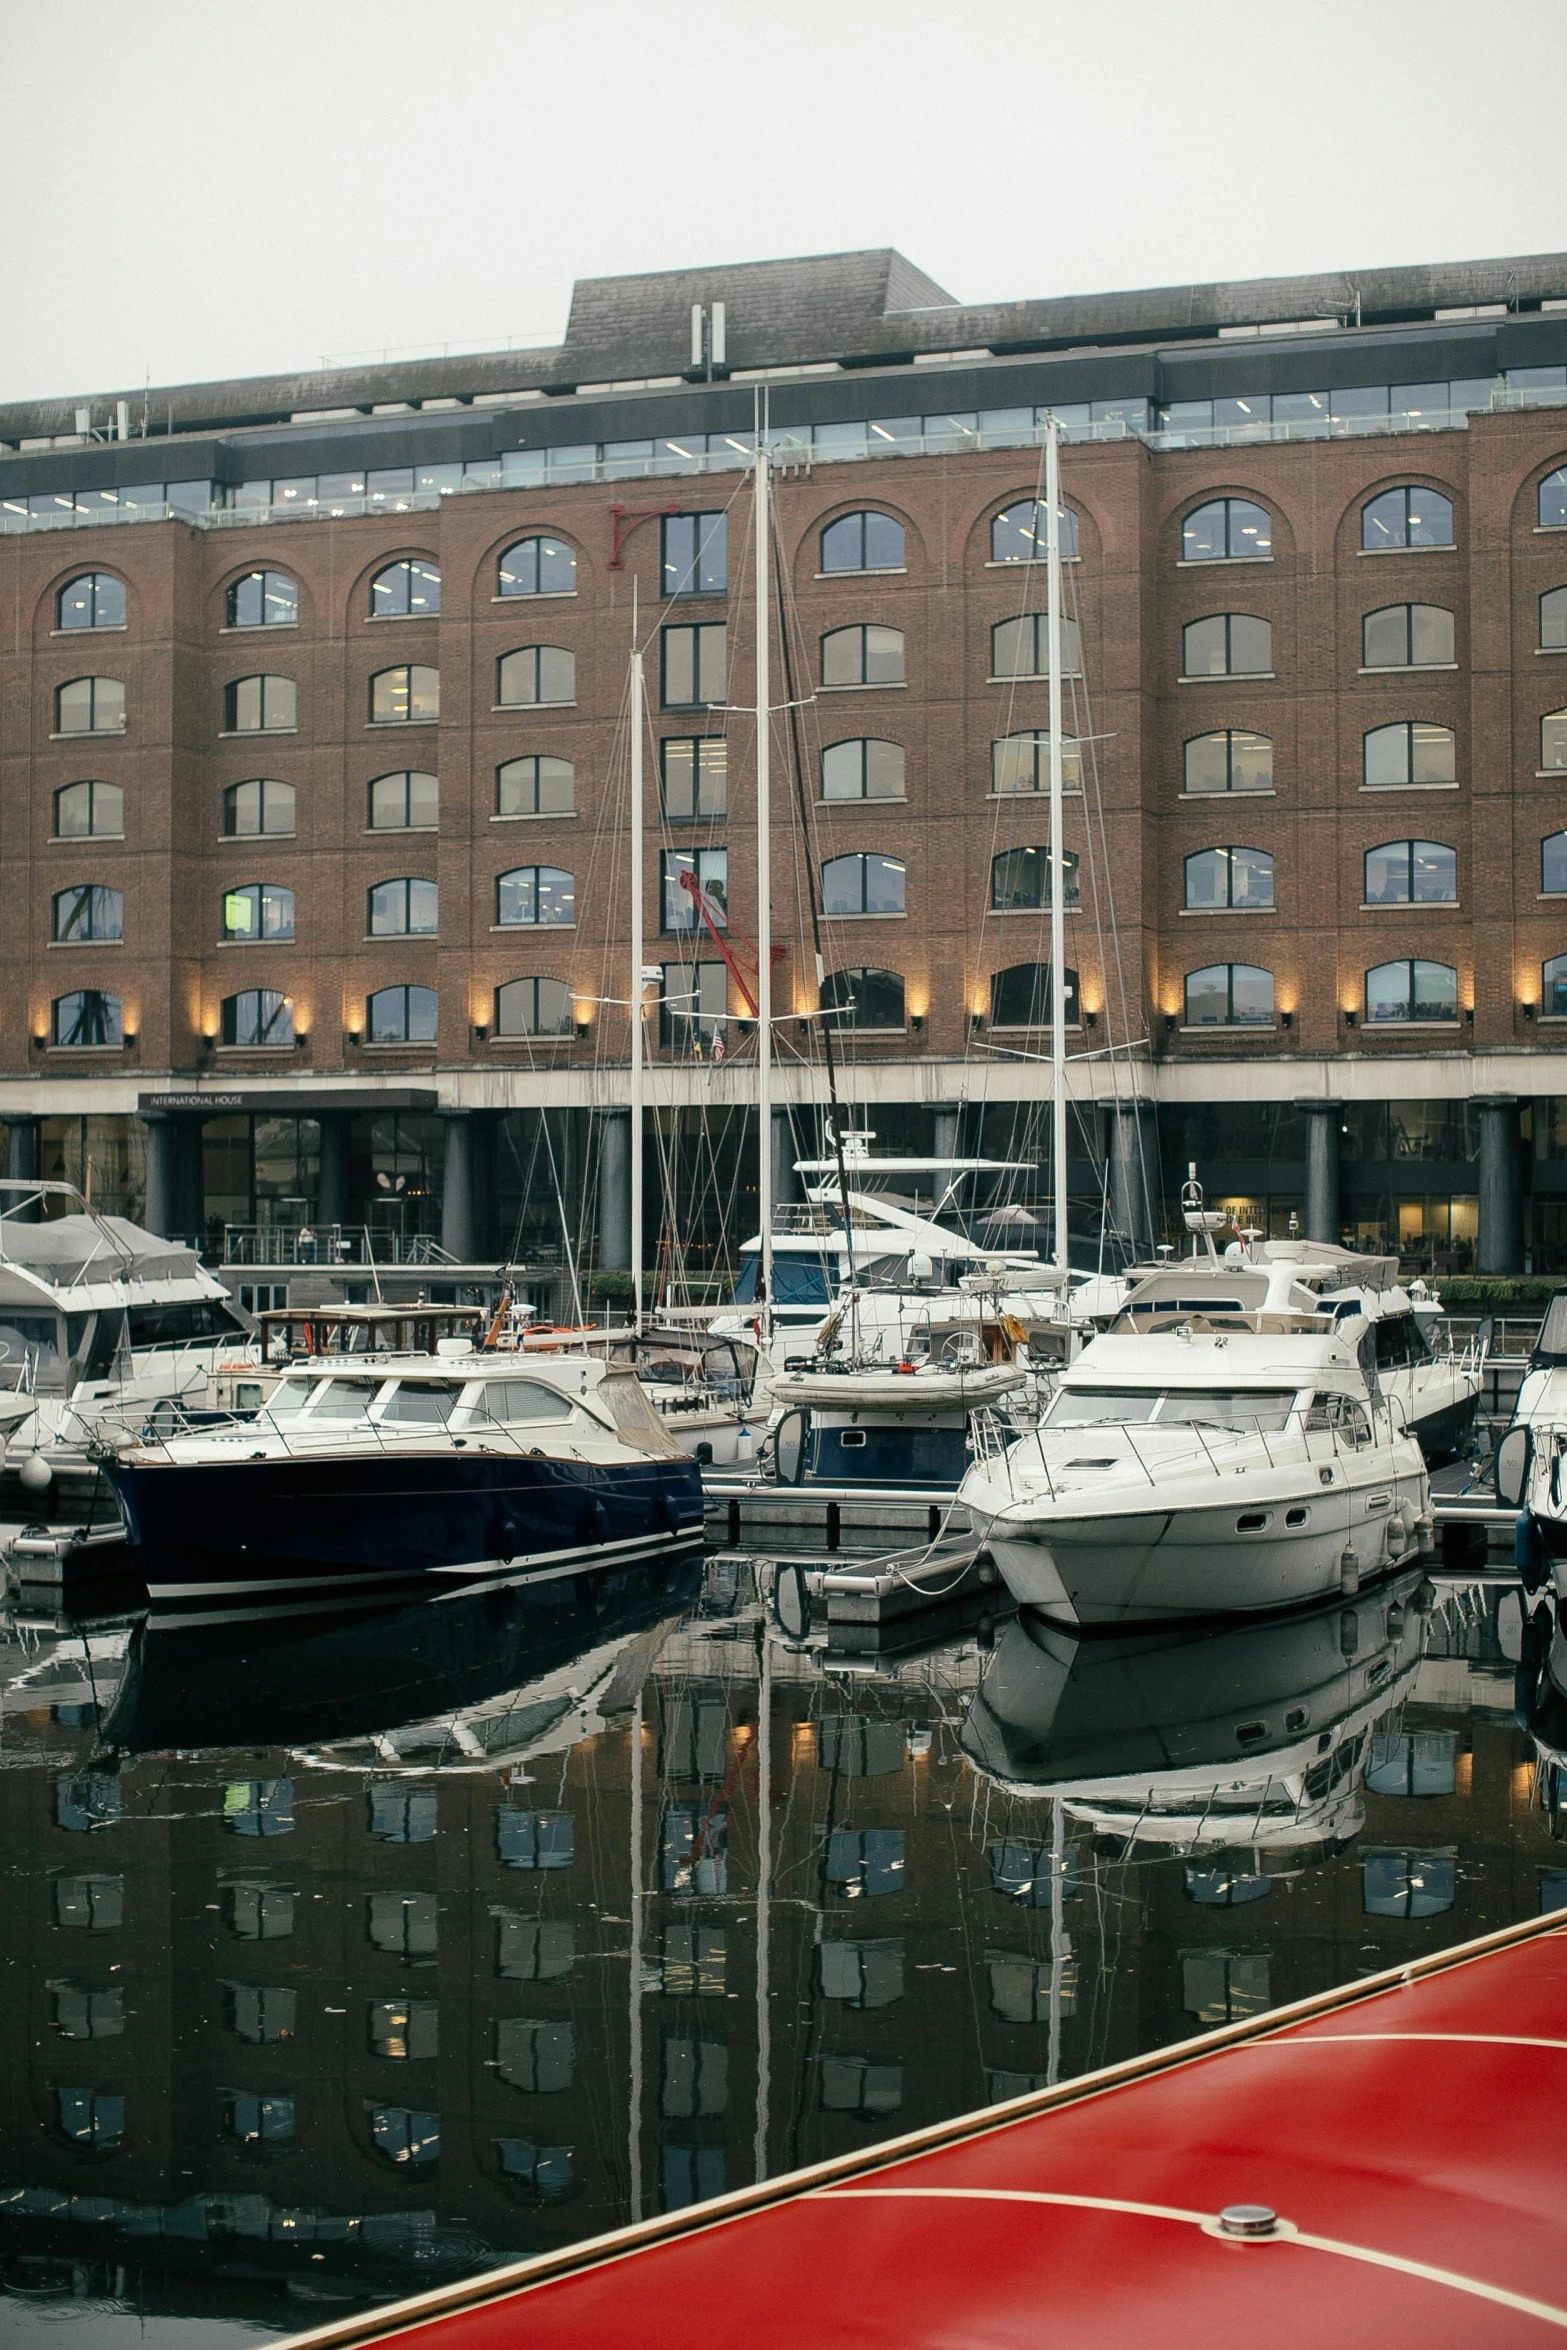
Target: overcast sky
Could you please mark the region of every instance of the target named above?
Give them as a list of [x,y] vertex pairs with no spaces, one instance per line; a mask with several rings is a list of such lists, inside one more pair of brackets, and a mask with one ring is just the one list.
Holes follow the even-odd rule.
[[53,8],[8,0],[3,22],[7,127],[0,145],[0,400],[315,367],[334,360],[559,339],[574,278],[893,243],[963,301],[1557,250],[1567,246],[1567,163],[1560,134],[1567,0],[1266,0],[1198,6],[1158,0],[791,0],[782,8],[695,0],[299,0],[74,0]]

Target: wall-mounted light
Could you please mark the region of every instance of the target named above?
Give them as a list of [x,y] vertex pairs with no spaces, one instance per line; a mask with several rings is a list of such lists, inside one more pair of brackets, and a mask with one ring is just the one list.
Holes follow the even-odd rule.
[[1286,1030],[1292,1029],[1294,1022],[1294,1013],[1288,1009],[1280,1012],[1280,1024]]
[[1175,1014],[1166,1013],[1163,1017],[1164,1030],[1167,1035],[1172,1034],[1177,1026],[1177,1019]]
[[923,1034],[926,1023],[924,1013],[912,1013],[909,1024],[913,1033],[918,1036]]
[[1086,1028],[1091,1030],[1097,1028],[1099,1015],[1095,1009],[1085,1008],[1083,1017]]
[[346,1041],[350,1048],[357,1048],[361,1042],[361,1033],[356,1029],[351,1028],[346,1031]]
[[136,1030],[122,1030],[122,1046],[124,1050],[129,1051],[134,1050],[138,1040]]
[[1472,1025],[1475,1017],[1473,1005],[1467,1007],[1464,1014],[1464,1018],[1466,1025]]
[[797,1019],[797,1030],[802,1035],[808,1034],[811,1024],[808,1017],[802,1016]]
[[308,1049],[309,1034],[308,1030],[296,1030],[294,1038],[294,1049],[298,1051]]
[[1352,1007],[1345,1007],[1343,1014],[1345,1026],[1352,1029],[1358,1024],[1358,1011]]
[[473,1036],[475,1041],[482,1044],[487,1041],[489,1032],[488,1025],[482,1022],[475,1022],[473,1026]]
[[575,1024],[575,1033],[578,1040],[586,1039],[590,1033],[591,1022],[584,1019],[578,1019]]
[[1526,999],[1521,1001],[1520,1008],[1523,1018],[1527,1021],[1532,1021],[1535,1017],[1536,1007],[1532,1001]]
[[970,1024],[971,1032],[977,1033],[983,1030],[984,1024],[984,1013],[976,1011],[970,1014]]
[[33,1051],[42,1051],[47,1048],[49,1040],[47,1031],[35,1033],[30,1039]]

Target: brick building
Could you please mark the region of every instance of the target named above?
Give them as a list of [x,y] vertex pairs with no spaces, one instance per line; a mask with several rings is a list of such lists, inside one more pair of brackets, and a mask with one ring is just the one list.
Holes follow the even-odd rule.
[[[0,945],[0,1105],[13,1173],[64,1173],[161,1227],[208,1237],[337,1224],[474,1253],[573,1246],[602,1269],[625,1263],[630,821],[626,674],[633,630],[647,652],[646,906],[653,1233],[719,1284],[755,1191],[744,942],[756,933],[751,449],[762,395],[777,472],[773,859],[782,1169],[819,1134],[819,1009],[842,1023],[852,1099],[882,1142],[1045,1159],[1047,1132],[1042,486],[1044,416],[1061,422],[1067,612],[1073,1192],[1145,1239],[1187,1163],[1259,1223],[1398,1246],[1411,1265],[1499,1270],[1567,1264],[1567,828],[1567,256],[965,308],[889,251],[579,284],[560,347],[0,409],[0,850],[13,885]],[[683,872],[727,919],[734,971],[699,921]],[[822,990],[807,915],[812,874],[824,905]]]

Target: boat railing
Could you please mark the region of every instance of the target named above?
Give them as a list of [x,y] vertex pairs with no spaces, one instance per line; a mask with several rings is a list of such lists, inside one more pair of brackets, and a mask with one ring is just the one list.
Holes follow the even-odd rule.
[[409,1235],[344,1224],[293,1225],[265,1223],[224,1225],[222,1262],[229,1266],[258,1267],[330,1268],[344,1266],[453,1266],[461,1262],[429,1234]]

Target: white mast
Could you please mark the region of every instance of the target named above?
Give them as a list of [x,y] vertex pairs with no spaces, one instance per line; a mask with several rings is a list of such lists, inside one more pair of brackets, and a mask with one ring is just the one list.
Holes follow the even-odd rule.
[[630,1039],[630,1250],[634,1297],[634,1328],[639,1334],[643,1324],[644,1244],[643,1222],[644,962],[644,684],[643,653],[636,639],[635,604],[630,660],[631,742],[630,761],[631,1028]]
[[1049,800],[1051,947],[1051,1051],[1053,1082],[1053,1256],[1064,1304],[1069,1266],[1067,1219],[1067,1141],[1065,983],[1060,501],[1058,427],[1053,414],[1047,422],[1046,463]]
[[760,1275],[763,1298],[762,1333],[764,1343],[772,1328],[773,1280],[773,1197],[771,1084],[772,948],[770,893],[770,818],[769,465],[765,423],[759,411],[756,434],[755,475],[755,606],[757,850],[758,1034],[757,1083],[758,1148],[758,1204],[760,1224]]

